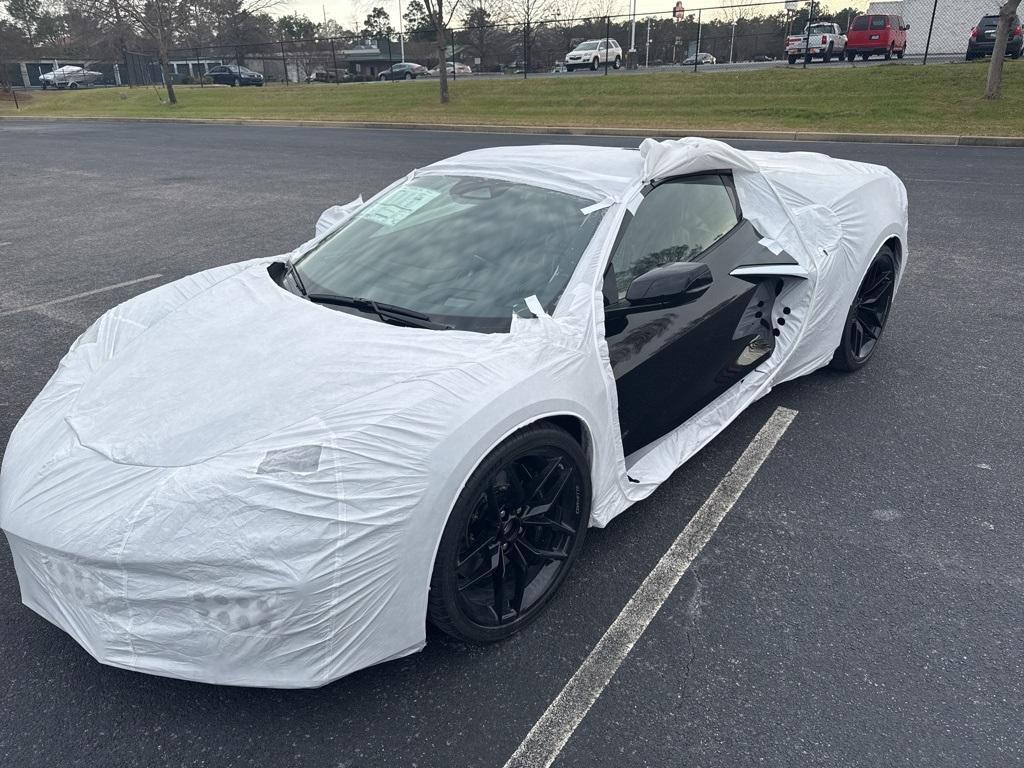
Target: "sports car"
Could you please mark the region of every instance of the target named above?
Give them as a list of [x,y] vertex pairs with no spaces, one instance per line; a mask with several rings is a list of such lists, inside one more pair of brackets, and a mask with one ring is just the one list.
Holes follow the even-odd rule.
[[644,497],[772,386],[828,365],[849,372],[864,366],[878,349],[907,257],[907,197],[902,183],[886,168],[807,153],[744,152],[714,140],[644,141],[637,149],[543,146],[475,150],[417,170],[373,196],[324,211],[313,238],[289,254],[230,264],[167,284],[107,311],[75,342],[11,435],[0,475],[0,522],[8,538],[25,604],[70,634],[100,662],[161,675],[225,684],[282,687],[314,686],[423,648],[427,621],[465,642],[496,642],[537,619],[573,567],[589,526],[601,526]]

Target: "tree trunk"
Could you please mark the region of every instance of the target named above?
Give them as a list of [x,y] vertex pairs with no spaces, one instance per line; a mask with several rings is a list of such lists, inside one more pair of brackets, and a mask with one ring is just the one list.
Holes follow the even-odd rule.
[[168,96],[168,103],[174,106],[177,102],[172,79],[168,64],[168,59],[166,46],[162,38],[158,43],[158,55],[160,66]]
[[438,23],[436,26],[437,38],[437,46],[439,58],[440,103],[445,104],[449,103],[449,94],[447,74],[447,48],[445,31],[443,23]]
[[1010,28],[1019,4],[1021,0],[1007,0],[1000,9],[1000,16],[994,48],[989,68],[985,95],[986,99],[993,100],[1000,99],[1005,55]]

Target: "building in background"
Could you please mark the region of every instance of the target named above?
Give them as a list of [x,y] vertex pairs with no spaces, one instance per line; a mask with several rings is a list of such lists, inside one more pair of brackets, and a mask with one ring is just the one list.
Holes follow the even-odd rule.
[[867,13],[892,14],[902,16],[910,27],[907,40],[907,55],[920,55],[924,53],[933,11],[935,9],[935,19],[930,48],[930,54],[965,54],[971,30],[983,16],[998,13],[1000,3],[996,0],[938,0],[937,6],[935,0],[887,0],[879,2],[870,2]]

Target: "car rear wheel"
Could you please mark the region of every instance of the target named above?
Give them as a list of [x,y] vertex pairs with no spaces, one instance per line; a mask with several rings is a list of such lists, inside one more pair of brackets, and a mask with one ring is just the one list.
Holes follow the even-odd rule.
[[846,60],[849,62],[853,62],[856,56],[856,52],[854,51],[846,51]]
[[861,58],[863,61],[867,61],[869,59],[870,55],[869,53],[861,53]]
[[884,55],[884,60],[889,61],[893,58],[894,49],[891,45],[887,50]]
[[73,82],[69,84],[69,88],[72,90],[77,90],[79,86],[78,82]]
[[620,69],[621,65],[621,57],[617,56],[616,57],[613,64],[613,68],[617,70],[618,69]]
[[411,80],[413,79],[413,75],[411,73],[407,72],[404,77],[405,80]]
[[873,355],[882,336],[891,307],[895,288],[896,270],[894,254],[889,246],[884,246],[877,254],[869,267],[848,313],[841,341],[830,364],[833,369],[850,372],[863,367]]
[[428,602],[428,619],[439,629],[460,640],[478,643],[492,642],[508,637],[536,618],[560,586],[580,552],[589,521],[591,498],[589,467],[580,445],[567,432],[553,425],[543,424],[522,429],[495,449],[471,475],[457,501],[442,536],[435,561]]
[[833,46],[831,43],[823,55],[823,63],[828,63],[831,61],[833,53]]
[[791,66],[792,65],[796,64],[797,60],[797,56],[793,55],[789,55],[791,56],[788,56],[788,62]]
[[239,78],[235,77],[230,83],[231,87],[235,87],[240,86],[241,83]]

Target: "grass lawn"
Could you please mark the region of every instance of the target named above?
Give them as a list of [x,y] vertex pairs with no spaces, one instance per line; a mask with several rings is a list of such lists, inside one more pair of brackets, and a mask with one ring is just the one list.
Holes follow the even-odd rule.
[[[391,83],[275,85],[262,88],[178,87],[178,105],[164,105],[165,91],[150,87],[32,93],[19,112],[25,116],[233,118],[436,123],[456,124],[581,126],[597,128],[778,130],[1024,136],[1024,61],[1006,62],[1003,100],[991,103],[982,98],[988,62],[941,64],[926,66],[889,65],[836,69],[816,64],[807,70],[779,68],[744,72],[664,73],[647,75],[573,76],[521,79],[510,76],[460,79],[451,84],[452,100],[446,107],[438,104],[436,80]],[[0,100],[0,115],[15,114],[13,102]]]

